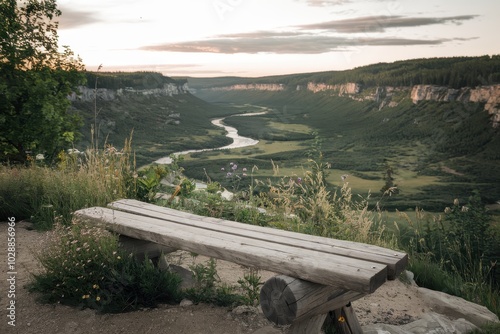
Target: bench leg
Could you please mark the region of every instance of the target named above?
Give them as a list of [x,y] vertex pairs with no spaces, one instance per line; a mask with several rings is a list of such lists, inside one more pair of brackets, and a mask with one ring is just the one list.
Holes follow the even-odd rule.
[[324,324],[329,324],[335,326],[336,333],[343,334],[362,334],[363,332],[350,302],[348,305],[330,312],[327,314],[320,314],[301,321],[295,321],[284,333],[291,334],[315,334],[320,333]]
[[363,334],[362,330],[351,303],[343,307],[330,312],[329,315],[329,319],[327,319],[327,322],[332,323],[335,327],[337,333],[344,334]]
[[120,235],[119,240],[120,246],[127,252],[133,253],[136,258],[140,261],[142,261],[147,257],[152,260],[155,265],[158,265],[160,260],[160,255],[170,253],[176,251],[177,249],[161,245],[148,241],[132,238],[124,235]]

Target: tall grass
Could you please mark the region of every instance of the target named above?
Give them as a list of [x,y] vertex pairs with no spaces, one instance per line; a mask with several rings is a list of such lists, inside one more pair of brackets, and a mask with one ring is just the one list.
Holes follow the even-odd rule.
[[83,208],[93,206],[105,206],[110,202],[120,198],[135,197],[137,192],[137,176],[130,140],[126,140],[123,150],[118,150],[112,146],[108,146],[100,150],[90,149],[85,152],[59,153],[58,162],[55,166],[46,166],[39,162],[33,160],[29,166],[0,166],[0,218],[4,219],[9,216],[14,216],[18,219],[30,219],[38,229],[50,229],[56,216],[62,218],[63,223],[68,224],[74,211]]
[[477,194],[473,194],[465,205],[460,205],[457,200],[440,215],[426,215],[418,211],[413,221],[406,213],[402,213],[409,226],[399,240],[409,254],[410,258],[409,270],[415,272],[415,279],[418,285],[461,297],[465,299],[485,306],[500,317],[500,289],[499,274],[497,264],[500,258],[500,235],[487,214]]

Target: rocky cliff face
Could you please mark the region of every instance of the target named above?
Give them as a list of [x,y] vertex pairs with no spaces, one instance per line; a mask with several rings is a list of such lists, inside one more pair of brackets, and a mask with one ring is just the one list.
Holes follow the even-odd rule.
[[154,96],[170,96],[189,93],[190,91],[187,83],[183,84],[168,83],[163,86],[163,88],[149,89],[144,89],[140,90],[131,88],[120,89],[116,90],[103,88],[98,88],[96,92],[94,89],[83,86],[79,87],[79,94],[74,93],[68,97],[71,101],[82,101],[86,102],[93,101],[96,93],[98,100],[110,101],[114,100],[121,96],[131,95]]
[[412,89],[411,94],[411,98],[414,104],[424,100],[440,101],[444,102],[459,101],[465,103],[485,103],[485,109],[489,114],[493,116],[493,125],[496,127],[500,125],[500,85],[481,86],[474,88],[465,87],[460,89],[451,89],[446,87],[431,85],[415,85]]
[[208,90],[215,91],[257,90],[264,91],[280,91],[289,90],[300,91],[304,89],[313,93],[325,92],[338,96],[344,96],[359,101],[375,101],[379,103],[379,110],[388,107],[394,107],[398,105],[398,99],[394,99],[394,95],[398,92],[398,96],[409,96],[414,103],[425,100],[439,101],[444,102],[459,101],[465,103],[485,103],[485,109],[492,117],[492,122],[494,127],[500,126],[500,85],[481,86],[474,88],[466,87],[459,89],[453,89],[441,86],[431,85],[416,85],[412,87],[393,87],[387,86],[373,87],[365,89],[358,83],[349,83],[332,85],[324,83],[309,82],[307,85],[298,85],[291,88],[279,83],[269,84],[236,84],[229,86],[208,88]]
[[211,88],[211,90],[216,91],[224,91],[245,90],[250,90],[271,91],[281,91],[285,89],[285,86],[282,84],[237,84],[233,85],[224,87],[217,87]]
[[315,93],[322,91],[332,91],[337,92],[339,96],[346,95],[351,95],[358,94],[361,90],[361,86],[356,83],[348,83],[344,84],[330,85],[322,83],[317,83],[309,82],[307,85],[307,90],[311,91]]

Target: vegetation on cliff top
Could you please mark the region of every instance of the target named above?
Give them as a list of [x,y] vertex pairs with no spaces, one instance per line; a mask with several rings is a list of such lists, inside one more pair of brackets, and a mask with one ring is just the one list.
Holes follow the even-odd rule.
[[322,83],[333,85],[351,82],[360,84],[364,87],[383,86],[410,86],[419,84],[438,85],[454,88],[471,87],[500,83],[500,55],[486,56],[477,57],[461,57],[439,58],[419,59],[398,61],[391,63],[379,63],[342,71],[330,71],[250,78],[232,77],[210,78],[188,78],[191,87],[196,89],[229,86],[235,84],[272,84],[281,83],[291,90],[295,90],[297,86],[306,86],[309,82]]

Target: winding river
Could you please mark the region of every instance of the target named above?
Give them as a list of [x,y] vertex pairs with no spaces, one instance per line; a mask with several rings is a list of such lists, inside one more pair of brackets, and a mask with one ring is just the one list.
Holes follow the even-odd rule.
[[[228,126],[223,124],[223,120],[228,117],[242,117],[255,116],[265,114],[269,111],[266,107],[259,107],[264,111],[249,113],[241,114],[237,114],[225,117],[212,120],[212,124],[225,129],[227,133],[226,136],[234,141],[230,144],[222,147],[205,149],[192,150],[188,150],[180,152],[172,153],[176,156],[183,155],[191,153],[209,151],[225,149],[230,149],[239,148],[256,145],[260,141],[247,137],[239,136],[236,128]],[[154,162],[160,164],[168,164],[172,163],[172,159],[168,156],[159,159]]]

